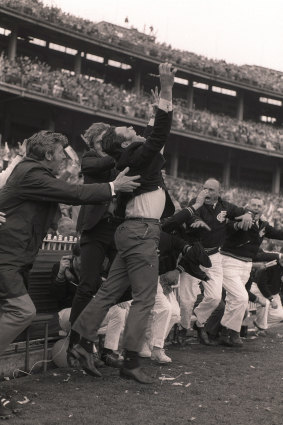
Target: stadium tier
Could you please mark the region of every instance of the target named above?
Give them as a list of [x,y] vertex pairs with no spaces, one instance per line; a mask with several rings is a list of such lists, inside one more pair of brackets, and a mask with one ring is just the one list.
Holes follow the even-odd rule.
[[41,128],[47,128],[65,133],[76,150],[82,152],[84,148],[80,135],[91,122],[102,120],[111,123],[131,123],[142,131],[150,112],[149,90],[156,85],[157,65],[160,61],[169,60],[177,64],[178,70],[174,93],[175,109],[172,136],[166,151],[167,171],[175,177],[189,177],[198,180],[212,175],[221,179],[226,187],[233,185],[247,186],[279,193],[283,153],[282,107],[283,93],[283,82],[282,73],[257,67],[238,66],[221,61],[216,61],[184,51],[179,51],[163,44],[157,43],[153,34],[144,34],[133,28],[120,27],[106,22],[94,23],[65,13],[57,8],[45,6],[37,0],[2,0],[0,8],[1,25],[0,34],[0,93],[1,105],[0,112],[2,143],[7,141],[10,147],[15,147],[17,143]]

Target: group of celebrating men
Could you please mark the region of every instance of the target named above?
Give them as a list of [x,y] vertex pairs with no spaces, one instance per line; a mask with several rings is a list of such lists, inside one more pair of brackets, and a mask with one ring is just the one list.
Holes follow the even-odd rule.
[[[61,134],[42,130],[27,140],[25,156],[14,167],[0,193],[0,355],[4,352],[10,343],[30,324],[35,315],[35,307],[27,291],[28,275],[44,237],[58,211],[58,204],[82,205],[79,218],[81,263],[79,284],[72,304],[70,342],[67,355],[69,366],[82,368],[93,376],[101,376],[96,367],[93,347],[100,325],[111,307],[124,301],[131,300],[123,337],[124,358],[120,370],[120,376],[146,384],[155,382],[141,367],[139,355],[148,348],[156,350],[155,358],[167,361],[163,348],[164,341],[173,323],[169,318],[161,330],[152,319],[153,347],[145,346],[151,311],[158,313],[158,304],[163,302],[165,287],[172,294],[172,287],[179,283],[180,313],[183,334],[191,327],[191,319],[200,281],[203,286],[203,299],[194,310],[196,320],[194,325],[201,343],[208,345],[215,345],[210,326],[222,324],[218,343],[236,347],[242,346],[240,331],[250,297],[245,286],[249,278],[253,261],[275,261],[274,265],[279,271],[274,279],[280,279],[280,254],[259,252],[263,238],[283,239],[283,231],[276,230],[261,218],[263,200],[252,198],[246,208],[238,207],[220,198],[220,182],[212,178],[208,179],[199,195],[189,203],[188,207],[176,213],[163,179],[162,169],[165,163],[163,149],[169,137],[172,118],[172,89],[176,70],[168,63],[159,65],[160,91],[155,113],[150,120],[143,137],[137,135],[132,127],[115,127],[102,123],[94,123],[82,136],[89,147],[82,161],[83,185],[74,185],[55,178],[66,156],[65,149],[69,141]],[[107,279],[101,283],[100,270],[106,256],[110,259],[111,266]],[[255,299],[264,306],[263,296],[272,303],[272,294],[267,290],[259,290]],[[2,402],[0,409],[0,416],[8,415],[7,409]],[[213,315],[222,302],[221,315]]]

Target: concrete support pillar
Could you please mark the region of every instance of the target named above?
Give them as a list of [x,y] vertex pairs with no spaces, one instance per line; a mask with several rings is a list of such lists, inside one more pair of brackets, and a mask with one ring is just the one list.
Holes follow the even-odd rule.
[[172,154],[170,165],[170,175],[174,177],[178,177],[178,150],[176,145],[175,148]]
[[9,37],[8,52],[8,58],[9,60],[13,60],[16,58],[17,44],[17,38],[18,32],[17,28],[14,28],[11,33]]
[[81,73],[81,63],[82,65],[81,51],[78,51],[75,57],[74,71],[76,75],[80,75]]
[[279,165],[275,166],[277,167],[274,167],[273,175],[272,186],[272,193],[275,194],[279,194],[280,192],[280,183],[281,169]]
[[243,120],[244,112],[244,95],[243,91],[239,90],[237,94],[237,118],[240,122],[241,121]]
[[223,182],[223,186],[225,189],[229,189],[230,185],[231,167],[231,156],[230,153],[227,159],[223,165],[223,174],[222,178]]
[[141,72],[139,68],[137,68],[136,67],[135,72],[134,89],[136,94],[139,95],[141,91]]
[[187,95],[188,108],[189,110],[193,109],[194,103],[194,93],[193,80],[190,79],[189,82],[188,90]]

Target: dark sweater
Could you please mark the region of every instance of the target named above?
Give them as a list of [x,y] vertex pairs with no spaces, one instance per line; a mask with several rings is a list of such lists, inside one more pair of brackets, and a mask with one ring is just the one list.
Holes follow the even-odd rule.
[[244,261],[252,261],[256,256],[258,252],[260,246],[264,237],[282,240],[283,238],[283,231],[274,229],[273,227],[269,225],[267,221],[259,220],[259,226],[253,224],[251,228],[247,231],[235,229],[235,224],[236,223],[232,222],[227,225],[227,238],[224,243],[220,252],[224,255],[230,256]]
[[117,200],[117,207],[116,214],[120,217],[124,217],[127,203],[134,197],[144,193],[154,191],[161,187],[166,191],[166,205],[163,213],[163,217],[167,217],[173,214],[175,210],[174,206],[167,191],[162,175],[161,170],[164,166],[165,160],[160,151],[168,140],[172,119],[172,112],[168,113],[158,109],[155,119],[155,123],[152,132],[145,142],[134,142],[122,150],[117,161],[116,168],[120,171],[127,167],[131,167],[127,175],[141,175],[140,181],[141,185],[131,193],[120,193]]
[[282,288],[283,273],[283,269],[278,263],[277,265],[264,269],[258,270],[255,274],[254,278],[254,282],[257,284],[259,289],[265,298],[269,298],[274,295],[278,294]]
[[[223,244],[226,236],[226,219],[235,219],[235,217],[245,214],[245,209],[237,206],[228,202],[223,200],[219,197],[217,202],[215,206],[211,205],[203,204],[200,208],[196,210],[196,214],[211,228],[211,232],[204,229],[197,229],[191,232],[191,237],[195,236],[195,239],[200,241],[205,249],[208,249],[208,254],[212,254],[218,251],[219,247]],[[195,198],[190,201],[189,206],[194,205],[196,198]],[[211,248],[215,248],[210,251]]]

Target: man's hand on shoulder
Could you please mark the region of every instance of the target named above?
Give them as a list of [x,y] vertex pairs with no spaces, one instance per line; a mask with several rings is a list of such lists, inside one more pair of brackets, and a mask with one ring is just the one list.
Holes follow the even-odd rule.
[[131,192],[135,189],[140,186],[140,183],[136,182],[141,176],[140,175],[132,176],[126,176],[129,170],[129,167],[126,167],[123,171],[119,173],[115,180],[113,181],[114,189],[115,192],[119,191],[124,192]]

